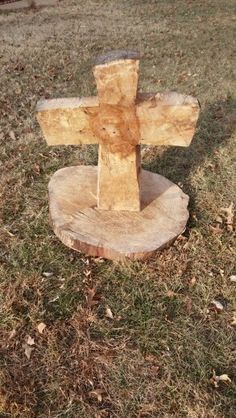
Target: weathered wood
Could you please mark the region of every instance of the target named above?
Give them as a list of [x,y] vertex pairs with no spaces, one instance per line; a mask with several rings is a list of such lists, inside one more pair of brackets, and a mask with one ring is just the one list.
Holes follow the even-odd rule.
[[97,86],[98,98],[94,97],[79,99],[58,99],[40,102],[37,108],[39,122],[49,145],[93,143],[99,143],[98,182],[98,207],[107,210],[125,210],[136,211],[140,209],[139,175],[140,169],[140,157],[139,144],[188,146],[193,136],[199,112],[199,105],[196,99],[188,96],[175,93],[153,94],[137,94],[139,62],[137,52],[116,51],[99,58],[94,68],[94,74]]
[[109,55],[102,58],[100,62],[94,69],[94,75],[96,82],[100,107],[99,112],[93,120],[94,132],[96,132],[100,142],[98,176],[98,208],[106,210],[125,210],[136,211],[140,210],[139,176],[140,170],[140,151],[137,145],[139,142],[139,128],[136,115],[135,106],[138,82],[138,75],[139,61],[134,59],[134,55],[128,55],[123,53],[117,54],[112,53],[112,57]]
[[140,54],[138,51],[122,50],[113,50],[108,52],[107,52],[96,57],[95,61],[95,65],[101,65],[106,64],[112,61],[125,60],[129,59],[132,60],[140,60]]
[[122,211],[120,210],[140,211],[140,187],[139,183],[140,165],[140,153],[139,146],[134,147],[132,152],[125,156],[121,157],[119,153],[110,153],[106,146],[102,145],[99,148],[99,159],[100,163],[98,167],[98,197],[97,204],[99,209],[108,210],[115,210]]
[[187,146],[189,145],[193,137],[199,113],[199,104],[196,98],[172,92],[159,94],[139,94],[137,101],[137,113],[140,129],[140,143],[152,145],[164,145]]
[[38,102],[36,110],[37,112],[37,118],[49,146],[50,145],[73,145],[98,143],[98,138],[94,133],[90,125],[90,120],[91,116],[98,111],[98,101],[96,97],[88,97],[86,98],[76,98],[43,100]]
[[54,231],[63,243],[73,249],[93,256],[121,260],[126,258],[137,259],[145,259],[155,251],[168,245],[184,230],[188,217],[187,207],[188,203],[188,198],[179,187],[160,175],[142,170],[140,177],[141,181],[141,197],[142,211],[138,212],[122,211],[104,211],[96,208],[97,180],[97,168],[81,166],[61,169],[54,174],[49,183],[49,203],[51,219]]
[[138,79],[139,61],[135,59],[120,59],[108,62],[104,64],[94,66],[94,76],[96,81],[99,101],[102,104],[118,105],[127,106],[134,105],[137,93]]

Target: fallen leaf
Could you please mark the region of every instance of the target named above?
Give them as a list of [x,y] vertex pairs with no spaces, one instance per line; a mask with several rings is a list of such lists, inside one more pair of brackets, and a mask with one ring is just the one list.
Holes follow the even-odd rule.
[[91,311],[88,311],[87,315],[86,313],[86,321],[89,323],[96,323],[98,318],[97,319],[97,315],[93,312]]
[[190,280],[189,284],[192,286],[194,286],[195,285],[197,280],[196,279],[195,277],[192,277]]
[[42,275],[47,278],[49,278],[53,276],[55,274],[52,272],[43,272]]
[[42,322],[38,324],[37,327],[39,333],[42,334],[46,327],[46,324]]
[[220,227],[218,223],[217,223],[215,227],[211,225],[209,225],[210,230],[215,234],[220,234],[222,233],[222,229]]
[[228,206],[230,207],[222,208],[220,210],[223,215],[224,214],[226,224],[229,231],[233,231],[234,212],[233,210],[234,206],[233,202],[232,201],[230,205]]
[[32,352],[34,348],[28,345],[29,344],[25,344],[23,345],[24,351],[24,352],[26,356],[28,359],[29,360],[31,356]]
[[102,395],[104,392],[104,390],[102,389],[95,389],[97,390],[90,391],[89,394],[90,396],[95,397],[97,398],[98,402],[102,402]]
[[94,258],[94,262],[99,263],[104,263],[105,260],[103,258],[99,257],[100,258]]
[[236,326],[236,312],[234,312],[233,315],[233,319],[231,323],[232,326]]
[[187,239],[188,238],[182,235],[180,235],[177,237],[177,241],[186,241]]
[[219,269],[219,272],[222,278],[224,278],[224,270],[223,269]]
[[16,140],[16,138],[15,134],[13,130],[12,129],[9,133],[9,135],[12,140]]
[[193,307],[192,299],[188,297],[187,296],[185,303],[185,307],[188,314],[190,314],[192,310],[192,305]]
[[32,169],[34,173],[39,174],[40,174],[40,165],[36,163],[32,165]]
[[139,417],[146,416],[151,416],[151,414],[149,414],[156,411],[156,406],[153,404],[142,404],[142,407],[140,413],[142,414],[138,416],[141,416]]
[[236,275],[232,275],[230,276],[230,280],[233,284],[234,283],[236,282]]
[[219,382],[221,381],[226,384],[231,383],[231,380],[227,374],[224,374],[217,376],[214,370],[213,371],[213,375],[211,379],[211,381],[216,388],[219,387]]
[[231,383],[232,382],[228,375],[227,374],[223,374],[218,377],[220,382],[221,381],[228,383]]
[[186,250],[191,246],[189,245],[191,245],[189,241],[188,241],[183,245],[183,249]]
[[31,346],[35,344],[34,338],[33,338],[30,336],[28,336],[27,341],[26,341],[29,346]]
[[10,334],[9,337],[9,339],[15,338],[13,337],[16,335],[16,331],[17,330],[13,329]]
[[106,314],[105,314],[107,318],[112,319],[114,319],[114,316],[109,306],[107,306],[106,309]]
[[213,300],[211,303],[213,304],[217,311],[223,311],[224,309],[224,307],[222,303],[216,300]]
[[177,296],[177,294],[171,290],[168,290],[166,294],[168,296],[166,297],[173,298],[175,296]]
[[96,289],[95,287],[93,288],[89,288],[87,289],[87,293],[86,298],[88,307],[90,308],[98,303],[99,302],[95,299],[96,293]]

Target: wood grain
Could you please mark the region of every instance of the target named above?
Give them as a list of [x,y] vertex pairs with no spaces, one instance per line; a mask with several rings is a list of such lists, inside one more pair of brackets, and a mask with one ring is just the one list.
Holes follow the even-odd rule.
[[106,146],[103,145],[99,147],[99,159],[100,163],[98,167],[98,199],[97,204],[99,209],[108,210],[116,210],[123,211],[121,210],[140,211],[140,188],[139,184],[140,164],[140,151],[139,146],[134,147],[132,152],[131,152],[126,156],[122,156],[118,153],[110,153]]
[[49,145],[56,145],[99,144],[98,179],[97,199],[99,208],[105,210],[121,210],[140,211],[140,184],[139,180],[140,168],[140,149],[139,144],[189,146],[194,133],[199,113],[199,104],[195,98],[173,92],[160,94],[144,93],[137,95],[139,64],[139,57],[136,52],[120,51],[114,51],[99,58],[93,70],[97,86],[98,97],[63,99],[57,99],[40,102],[37,107],[37,117]]
[[90,121],[91,116],[98,112],[98,101],[96,97],[89,97],[85,98],[71,98],[44,100],[38,102],[36,110],[37,112],[37,118],[47,142],[50,145],[68,145],[91,144],[98,143],[98,138],[94,133],[91,126]]
[[127,106],[134,105],[136,99],[138,80],[139,61],[135,59],[120,59],[108,62],[104,64],[98,65],[95,66],[93,71],[96,82],[99,100],[100,104],[120,105]]
[[140,130],[140,144],[159,145],[189,146],[195,131],[196,125],[200,110],[198,100],[192,97],[172,92],[160,94],[140,94],[137,99],[137,114]]
[[188,203],[188,198],[179,187],[160,175],[142,170],[141,175],[141,200],[142,208],[141,212],[119,211],[104,211],[96,208],[97,180],[97,167],[80,166],[61,169],[54,174],[49,183],[49,200],[50,214],[54,231],[63,243],[69,247],[93,256],[121,260],[126,258],[135,259],[145,259],[156,251],[168,245],[184,230],[188,217],[187,207]]

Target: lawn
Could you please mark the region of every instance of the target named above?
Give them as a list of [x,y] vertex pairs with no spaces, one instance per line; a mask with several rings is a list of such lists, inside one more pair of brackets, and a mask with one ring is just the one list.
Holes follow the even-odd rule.
[[[235,252],[235,238],[229,215],[221,208],[232,208],[231,202],[235,202],[235,80],[233,56],[235,17],[233,0],[120,0],[87,0],[64,0],[56,7],[0,14],[0,197],[0,301],[1,379],[0,418],[150,418],[234,418],[236,407],[235,317],[236,313]],[[141,53],[140,90],[148,92],[174,90],[196,96],[201,104],[201,114],[194,139],[189,149],[148,147],[142,150],[143,166],[176,182],[190,195],[190,216],[186,231],[171,247],[158,253],[147,261],[121,263],[86,257],[67,248],[56,238],[49,224],[48,213],[47,184],[52,174],[61,167],[78,164],[97,164],[97,148],[93,146],[48,148],[35,118],[35,103],[41,98],[65,97],[96,94],[91,68],[97,55],[111,49],[139,49]],[[229,379],[217,381],[216,375],[227,375]]]

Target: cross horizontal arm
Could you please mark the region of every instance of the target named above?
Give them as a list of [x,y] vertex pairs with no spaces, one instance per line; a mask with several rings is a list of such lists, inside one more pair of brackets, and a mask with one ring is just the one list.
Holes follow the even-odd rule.
[[98,139],[92,130],[90,122],[91,116],[96,114],[98,111],[98,101],[97,97],[88,97],[84,98],[71,98],[59,99],[43,100],[38,102],[36,112],[37,110],[37,117],[48,145],[68,145],[91,144],[98,143]]
[[139,124],[140,134],[140,144],[160,145],[188,146],[190,143],[194,134],[196,124],[200,109],[198,100],[190,96],[180,94],[173,92],[161,94],[142,93],[137,96],[136,112]]

